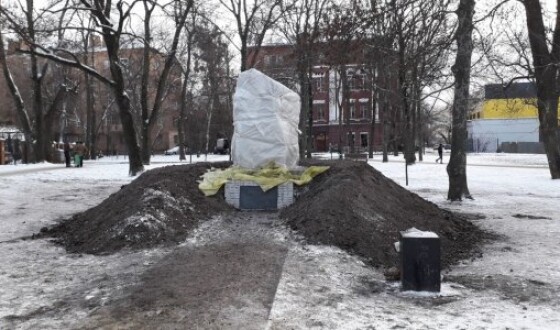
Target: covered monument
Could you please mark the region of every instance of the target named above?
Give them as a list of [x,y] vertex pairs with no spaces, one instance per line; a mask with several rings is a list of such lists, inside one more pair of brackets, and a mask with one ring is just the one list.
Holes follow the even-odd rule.
[[255,69],[251,69],[241,73],[238,78],[236,90],[233,99],[233,109],[234,131],[232,143],[232,160],[234,164],[247,169],[256,169],[272,162],[288,168],[294,168],[297,164],[299,155],[298,136],[298,127],[300,111],[300,100],[299,95],[285,86]]

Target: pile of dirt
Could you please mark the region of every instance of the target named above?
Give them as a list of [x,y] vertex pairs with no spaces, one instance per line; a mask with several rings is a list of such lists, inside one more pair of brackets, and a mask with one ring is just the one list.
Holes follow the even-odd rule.
[[[436,232],[441,237],[443,266],[447,266],[459,260],[471,257],[476,251],[477,246],[486,235],[463,216],[444,210],[401,187],[364,162],[348,161],[315,162],[303,165],[327,165],[332,168],[315,178],[309,185],[299,188],[296,202],[281,211],[280,216],[285,219],[291,228],[301,233],[310,243],[334,245],[363,257],[369,264],[379,266],[394,266],[399,260],[392,244],[399,239],[399,232],[412,227]],[[199,224],[215,215],[233,210],[224,200],[223,194],[206,198],[198,189],[197,181],[210,167],[225,168],[232,163],[201,163],[194,165],[170,166],[146,172],[95,207],[75,215],[43,233],[53,236],[71,252],[99,254],[112,253],[126,247],[134,249],[147,248],[162,244],[182,242]]]
[[42,231],[47,235],[53,236],[71,252],[99,254],[112,253],[126,247],[135,249],[151,247],[160,244],[182,242],[200,222],[210,218],[214,215],[233,210],[226,204],[222,194],[208,198],[199,191],[197,181],[210,167],[227,168],[231,163],[223,163],[201,163],[193,165],[170,166],[148,171],[110,196],[97,206],[64,221],[52,228]]
[[400,239],[399,232],[414,227],[421,230],[432,231],[438,234],[441,240],[442,254],[442,266],[446,267],[458,261],[477,254],[477,248],[483,239],[490,236],[461,216],[445,210],[398,185],[364,162],[350,161],[328,161],[320,162],[314,161],[302,165],[327,165],[332,167],[328,171],[315,178],[312,183],[300,190],[296,202],[282,211],[280,216],[286,219],[291,228],[303,234],[310,243],[334,245],[363,257],[371,265],[388,267],[398,265],[398,256],[392,244]]

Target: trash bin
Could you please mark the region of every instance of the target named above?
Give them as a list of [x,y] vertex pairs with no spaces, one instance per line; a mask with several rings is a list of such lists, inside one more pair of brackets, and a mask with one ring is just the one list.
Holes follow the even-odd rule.
[[436,233],[428,231],[421,231],[415,228],[401,232],[400,244],[401,276],[402,290],[407,291],[411,290],[416,291],[424,291],[439,292],[441,287],[441,280],[440,276],[441,266],[441,245],[439,236]]

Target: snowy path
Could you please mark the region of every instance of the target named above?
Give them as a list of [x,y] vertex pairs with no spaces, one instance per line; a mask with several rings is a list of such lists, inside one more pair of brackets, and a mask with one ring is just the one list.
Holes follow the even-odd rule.
[[274,228],[278,220],[276,214],[264,213],[256,214],[244,213],[240,215],[236,213],[233,217],[226,216],[204,223],[200,229],[183,244],[161,259],[142,275],[139,283],[130,289],[128,294],[106,307],[99,308],[79,327],[91,329],[103,328],[150,329],[179,329],[183,328],[204,329],[263,329],[267,321],[287,252],[287,242],[283,228]]

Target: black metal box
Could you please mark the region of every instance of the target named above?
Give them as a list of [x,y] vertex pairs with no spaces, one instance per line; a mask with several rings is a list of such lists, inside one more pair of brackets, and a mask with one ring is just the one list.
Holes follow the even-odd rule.
[[441,245],[439,237],[435,233],[422,231],[415,229],[401,232],[400,245],[401,273],[402,290],[424,291],[439,292],[441,288],[441,280],[440,276],[441,266]]

